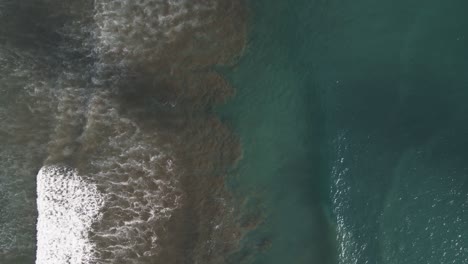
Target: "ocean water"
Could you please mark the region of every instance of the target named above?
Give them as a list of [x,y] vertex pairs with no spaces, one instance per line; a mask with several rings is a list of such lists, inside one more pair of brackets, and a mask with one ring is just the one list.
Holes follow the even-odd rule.
[[[379,5],[375,4],[368,8],[365,15],[350,17],[348,22],[341,22],[340,37],[323,49],[322,66],[321,82],[326,91],[328,129],[334,154],[331,159],[331,191],[334,215],[337,222],[340,263],[468,263],[468,241],[466,232],[468,225],[468,166],[468,152],[466,148],[468,127],[466,122],[468,91],[466,48],[467,41],[466,28],[468,22],[461,10],[466,9],[466,1],[395,1],[391,3]],[[335,17],[345,18],[355,7],[354,2],[336,12]]]
[[304,0],[293,1],[169,0],[42,0],[0,1],[0,264],[196,263],[319,264],[468,263],[468,117],[467,4],[461,0],[446,1],[398,0],[385,3],[367,0],[344,1]]
[[224,117],[231,122],[240,135],[244,153],[234,185],[242,191],[255,193],[256,205],[264,214],[263,222],[246,242],[255,245],[268,241],[268,247],[254,258],[254,263],[338,263],[342,264],[437,263],[468,263],[468,177],[467,122],[468,78],[466,1],[293,1],[260,1],[252,2],[253,22],[251,37],[245,54],[236,68],[229,76],[238,94],[223,111]]
[[0,1],[0,90],[2,95],[0,105],[0,263],[10,264],[35,263],[39,264],[144,263],[225,263],[229,255],[241,248],[240,241],[251,227],[241,226],[242,211],[225,184],[227,173],[237,162],[241,153],[238,139],[213,111],[214,106],[223,102],[232,95],[233,89],[213,66],[218,65],[229,67],[244,50],[247,34],[247,7],[243,1],[219,1],[151,0],[134,1],[114,0],[86,1],[26,0],[28,1]]
[[237,66],[226,75],[236,89],[236,96],[219,110],[226,122],[231,123],[235,131],[240,135],[243,152],[243,157],[236,171],[232,185],[236,192],[247,197],[252,211],[258,212],[260,221],[258,228],[247,237],[244,243],[248,244],[248,249],[261,248],[260,252],[249,259],[255,263],[336,263],[335,237],[331,216],[327,167],[327,144],[323,140],[325,136],[325,122],[319,87],[315,77],[314,47],[317,46],[314,27],[320,28],[320,18],[314,16],[322,7],[305,0],[293,4],[283,1],[251,1],[252,19],[251,36],[245,53]]

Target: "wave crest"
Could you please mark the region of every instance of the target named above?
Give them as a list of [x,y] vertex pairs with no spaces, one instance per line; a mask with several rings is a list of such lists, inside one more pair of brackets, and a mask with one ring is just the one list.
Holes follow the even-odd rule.
[[90,242],[89,235],[92,225],[99,217],[99,210],[103,204],[103,198],[94,184],[88,182],[83,178],[77,174],[76,170],[64,167],[54,166],[45,166],[39,172],[37,178],[37,205],[39,213],[37,227],[37,256],[36,263],[58,264],[69,263],[93,263],[95,246]]

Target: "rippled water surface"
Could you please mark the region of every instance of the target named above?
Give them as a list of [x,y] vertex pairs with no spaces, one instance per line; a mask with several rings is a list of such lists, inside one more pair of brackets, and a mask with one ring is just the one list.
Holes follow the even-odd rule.
[[318,264],[468,263],[468,139],[468,119],[467,4],[460,0],[332,1],[134,0],[44,0],[0,1],[0,264],[194,263]]
[[0,110],[2,151],[0,257],[2,263],[41,263],[224,263],[229,255],[240,247],[239,242],[249,228],[241,226],[238,202],[234,202],[224,182],[228,170],[235,165],[241,154],[238,138],[213,113],[212,108],[232,95],[233,89],[212,66],[219,65],[230,66],[245,48],[247,7],[242,1],[169,1],[159,0],[137,1],[104,0],[100,1],[32,1],[2,1],[0,61],[2,101]]
[[468,7],[464,1],[359,1],[256,1],[252,4],[254,24],[249,46],[237,69],[230,76],[239,93],[226,110],[226,119],[231,120],[241,136],[244,154],[239,170],[240,186],[255,190],[258,199],[266,201],[265,210],[268,217],[249,240],[260,241],[268,236],[269,249],[257,256],[254,263],[338,263],[342,264],[411,263],[468,263],[468,194],[467,107],[468,93],[467,62],[468,20],[463,12]]

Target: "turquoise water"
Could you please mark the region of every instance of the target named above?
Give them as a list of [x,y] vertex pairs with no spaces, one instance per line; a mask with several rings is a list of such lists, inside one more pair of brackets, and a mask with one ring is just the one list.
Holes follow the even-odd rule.
[[333,229],[329,222],[327,168],[325,156],[326,152],[324,113],[322,109],[317,81],[315,77],[316,68],[315,59],[312,52],[316,44],[308,34],[313,32],[315,7],[305,2],[297,5],[281,2],[256,1],[251,3],[253,24],[250,41],[245,55],[229,78],[238,91],[236,97],[223,111],[225,117],[239,133],[242,140],[244,155],[237,174],[241,192],[252,192],[264,211],[265,223],[251,236],[262,242],[267,239],[271,245],[268,250],[258,256],[255,263],[309,263],[312,259],[325,263],[333,263],[335,258]]
[[468,240],[466,233],[468,226],[468,124],[467,25],[466,12],[468,5],[465,1],[398,1],[380,2],[360,0],[356,1],[296,1],[292,4],[284,1],[252,1],[252,25],[250,43],[242,60],[229,76],[237,90],[237,97],[222,110],[224,118],[236,129],[242,140],[244,154],[234,185],[241,194],[253,192],[266,219],[245,243],[271,242],[265,251],[254,258],[256,263],[468,263]]

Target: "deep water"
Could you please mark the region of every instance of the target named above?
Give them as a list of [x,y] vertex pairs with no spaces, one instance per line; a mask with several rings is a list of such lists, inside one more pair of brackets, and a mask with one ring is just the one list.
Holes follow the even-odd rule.
[[238,179],[233,184],[240,194],[251,192],[264,216],[264,223],[244,242],[260,245],[268,244],[264,252],[255,257],[255,263],[336,263],[344,264],[379,263],[468,263],[468,243],[466,232],[468,225],[468,87],[467,34],[466,1],[315,1],[252,1],[252,19],[251,38],[245,55],[230,77],[238,93],[230,105],[222,110],[225,118],[231,122],[241,137],[244,155],[238,171]]

